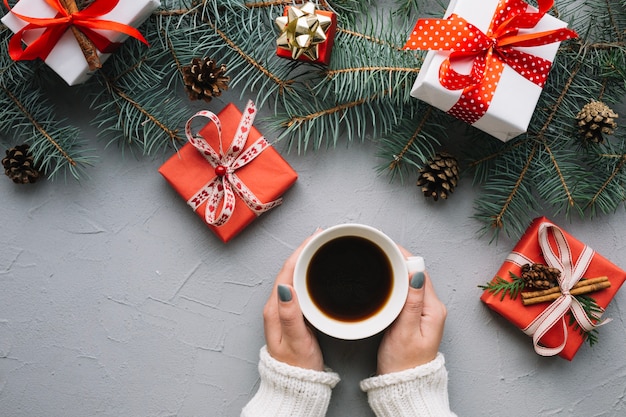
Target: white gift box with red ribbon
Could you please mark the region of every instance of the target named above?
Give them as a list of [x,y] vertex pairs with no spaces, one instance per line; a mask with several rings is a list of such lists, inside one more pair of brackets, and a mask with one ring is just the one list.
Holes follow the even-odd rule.
[[[540,86],[530,81],[505,64],[502,75],[497,82],[497,88],[486,113],[471,125],[505,142],[525,132],[530,121],[542,90]],[[463,90],[451,90],[442,86],[439,76],[439,68],[451,53],[430,50],[427,54],[411,92],[411,96],[422,100],[442,110],[447,112],[459,101]],[[486,33],[500,0],[452,0],[443,18],[446,18],[453,14],[460,16]],[[555,42],[546,45],[529,47],[521,47],[517,49],[552,62],[561,42]],[[546,13],[532,30],[520,29],[519,33],[548,31],[567,27],[566,23]],[[468,61],[455,64],[455,71],[462,73],[469,73],[473,62]]]
[[[71,30],[67,30],[62,36],[45,59],[45,63],[70,85],[76,85],[85,82],[94,72],[90,70],[79,45]],[[160,5],[160,0],[120,0],[118,4],[109,12],[101,16],[103,20],[107,20],[126,24],[133,27],[139,27]],[[11,12],[34,18],[52,18],[57,15],[57,11],[43,0],[20,0],[1,20],[12,32],[17,33],[29,24]],[[109,39],[113,43],[120,43],[126,39],[127,35],[110,30],[101,30],[95,29],[94,31]],[[36,29],[25,33],[23,40],[28,45],[33,42],[43,33],[44,29]],[[98,51],[98,55],[102,63],[108,59],[111,54]]]

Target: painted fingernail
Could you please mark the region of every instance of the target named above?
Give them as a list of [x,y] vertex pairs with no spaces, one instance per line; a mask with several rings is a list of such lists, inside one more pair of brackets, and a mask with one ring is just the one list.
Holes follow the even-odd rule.
[[410,284],[411,287],[416,289],[420,289],[422,288],[424,284],[425,276],[424,272],[420,271],[418,272],[417,272],[411,277]]
[[284,285],[279,284],[277,287],[278,296],[281,302],[288,302],[292,300],[292,294],[290,288]]

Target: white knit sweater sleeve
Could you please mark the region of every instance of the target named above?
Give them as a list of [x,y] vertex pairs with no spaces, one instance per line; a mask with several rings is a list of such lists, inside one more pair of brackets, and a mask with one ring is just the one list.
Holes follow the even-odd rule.
[[338,374],[328,371],[318,371],[292,366],[272,358],[264,345],[260,352],[259,372],[260,376],[260,385],[256,394],[242,410],[241,417],[321,417],[325,416],[331,396],[331,389],[340,381]]
[[447,373],[443,354],[438,353],[436,358],[432,361],[423,365],[403,371],[377,376],[363,380],[360,385],[362,390],[367,392],[369,404],[377,417],[451,417],[456,415],[450,411],[447,384]]

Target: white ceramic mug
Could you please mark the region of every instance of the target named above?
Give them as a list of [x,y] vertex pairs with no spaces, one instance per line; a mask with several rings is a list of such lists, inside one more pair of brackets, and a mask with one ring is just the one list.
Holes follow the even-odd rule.
[[[294,277],[294,286],[303,314],[310,324],[319,330],[333,337],[348,340],[362,339],[375,335],[389,326],[399,314],[405,304],[409,285],[409,274],[425,270],[423,257],[413,257],[406,259],[393,240],[379,230],[369,226],[360,224],[340,224],[324,230],[313,237],[303,249],[296,262]],[[382,251],[387,259],[391,273],[391,287],[387,298],[375,312],[361,319],[347,321],[333,317],[323,310],[312,297],[307,283],[311,261],[321,248],[329,242],[334,242],[341,237],[353,237],[362,238],[372,243]]]

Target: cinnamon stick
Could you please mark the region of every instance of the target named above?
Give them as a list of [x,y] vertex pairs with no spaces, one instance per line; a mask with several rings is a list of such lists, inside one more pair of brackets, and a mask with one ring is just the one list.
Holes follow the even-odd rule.
[[[570,295],[582,295],[608,288],[612,285],[611,284],[606,276],[579,281],[570,291]],[[521,293],[523,305],[527,306],[545,302],[557,300],[561,295],[560,288],[556,287],[548,290]]]
[[[72,25],[71,29],[78,43],[89,66],[90,71],[94,71],[101,68],[102,66],[100,59],[97,53],[97,49],[92,41],[77,27]],[[75,0],[60,0],[61,3],[70,14],[78,12],[79,10]]]
[[[551,294],[556,293],[560,293],[560,288],[557,286],[549,289],[529,292],[522,292],[521,295],[522,299],[528,298],[532,298]],[[608,276],[602,276],[594,278],[581,280],[575,284],[573,288],[577,288],[583,286],[594,284],[600,282],[604,282],[608,281]]]

